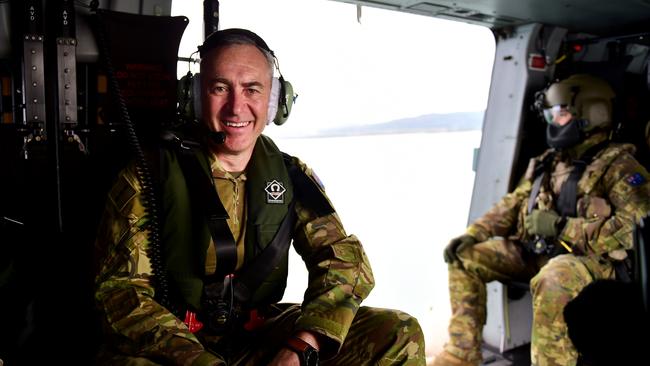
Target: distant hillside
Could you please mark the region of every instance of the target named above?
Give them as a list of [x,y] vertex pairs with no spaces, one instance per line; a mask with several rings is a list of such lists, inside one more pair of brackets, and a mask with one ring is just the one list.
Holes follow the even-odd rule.
[[444,114],[429,114],[416,117],[395,120],[383,123],[366,125],[358,125],[322,130],[317,133],[318,136],[338,136],[361,135],[384,134],[406,133],[429,132],[443,132],[456,131],[477,130],[481,129],[484,115],[483,111],[479,112],[463,112]]

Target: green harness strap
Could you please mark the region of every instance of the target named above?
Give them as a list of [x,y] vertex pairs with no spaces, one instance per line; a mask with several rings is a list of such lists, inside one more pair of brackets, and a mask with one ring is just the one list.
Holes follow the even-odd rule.
[[[191,155],[183,157],[184,153],[167,149],[163,155],[162,165],[166,173],[161,176],[167,179],[162,183],[164,195],[164,224],[163,235],[165,267],[172,283],[182,301],[194,309],[200,309],[204,280],[223,281],[223,274],[232,273],[233,266],[224,265],[223,256],[217,258],[218,276],[208,280],[203,272],[206,254],[212,232],[218,231],[222,238],[214,241],[222,245],[224,236],[232,236],[226,222],[227,217],[214,188],[206,153],[194,148]],[[247,205],[248,210],[245,245],[244,269],[251,267],[261,271],[259,262],[253,266],[249,265],[275,240],[281,249],[273,249],[278,253],[268,265],[271,270],[263,269],[269,274],[253,276],[256,280],[246,283],[249,305],[279,301],[283,296],[288,270],[288,249],[294,224],[290,224],[291,230],[282,235],[278,233],[294,197],[294,185],[302,203],[314,209],[320,216],[335,211],[314,182],[292,162],[292,158],[282,153],[268,137],[261,136],[257,142],[247,169]],[[207,207],[206,202],[217,204],[217,208]]]

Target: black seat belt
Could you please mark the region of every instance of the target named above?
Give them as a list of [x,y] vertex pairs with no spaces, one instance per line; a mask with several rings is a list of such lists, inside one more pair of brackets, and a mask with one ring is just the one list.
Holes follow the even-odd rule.
[[[296,197],[300,197],[302,203],[306,205],[320,217],[331,213],[335,210],[318,188],[302,170],[293,163],[290,155],[283,153],[283,158],[293,185],[295,194],[293,199],[289,205],[287,213],[274,237],[261,253],[243,267],[236,275],[232,284],[232,296],[240,303],[248,303],[256,290],[287,253],[292,239],[291,235],[297,219],[295,211]],[[228,286],[224,286],[224,290],[228,291]]]
[[605,141],[593,146],[586,151],[580,159],[576,159],[572,161],[574,168],[570,173],[568,178],[563,184],[561,188],[556,207],[557,212],[563,217],[575,217],[577,212],[577,198],[578,194],[577,187],[578,182],[582,176],[586,168],[591,162],[594,157],[608,141]]
[[273,239],[260,253],[236,273],[234,277],[230,276],[235,270],[237,262],[236,244],[227,223],[228,215],[217,193],[212,181],[204,172],[196,154],[193,149],[188,146],[199,146],[188,140],[181,140],[173,134],[164,139],[174,144],[179,152],[179,161],[187,182],[190,192],[194,192],[192,200],[201,203],[208,218],[211,234],[217,250],[217,273],[211,277],[219,280],[224,279],[221,298],[225,300],[232,296],[238,302],[244,304],[250,300],[254,292],[278,264],[288,251],[291,243],[291,235],[297,219],[295,211],[296,196],[301,197],[303,202],[319,216],[323,216],[334,212],[334,208],[305,173],[291,161],[291,156],[283,153],[283,158],[295,190],[294,198],[288,206],[288,211]]
[[[272,241],[265,247],[263,251],[252,260],[235,275],[233,286],[233,293],[234,299],[243,304],[248,303],[254,292],[267,277],[285,255],[289,249],[292,231],[296,221],[295,204],[294,198],[289,205],[288,210],[281,224]],[[226,292],[228,287],[224,286]]]
[[634,281],[639,285],[643,306],[647,315],[650,314],[650,278],[649,274],[650,268],[650,253],[648,252],[650,249],[650,212],[636,224],[634,234],[635,250],[634,273]]
[[533,184],[529,198],[527,209],[527,213],[530,214],[533,210],[535,206],[537,197],[541,188],[541,185],[544,178],[549,167],[550,167],[555,156],[555,153],[551,153],[545,156],[539,165],[535,167],[534,174],[535,179]]
[[206,173],[205,175],[197,156],[193,149],[181,148],[179,156],[179,162],[187,181],[188,187],[193,197],[192,201],[197,203],[202,206],[207,219],[210,232],[215,245],[217,261],[217,269],[215,275],[218,279],[234,272],[237,264],[237,252],[235,240],[226,221],[229,217],[217,193],[211,178]]

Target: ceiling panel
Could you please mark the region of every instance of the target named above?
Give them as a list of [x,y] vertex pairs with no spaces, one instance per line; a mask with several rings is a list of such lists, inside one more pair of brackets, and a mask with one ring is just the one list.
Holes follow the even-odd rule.
[[650,0],[453,0],[431,0],[425,1],[407,0],[330,0],[348,3],[381,8],[417,14],[455,20],[497,28],[513,25],[535,22],[559,26],[575,31],[604,35],[619,32],[641,31],[650,28]]

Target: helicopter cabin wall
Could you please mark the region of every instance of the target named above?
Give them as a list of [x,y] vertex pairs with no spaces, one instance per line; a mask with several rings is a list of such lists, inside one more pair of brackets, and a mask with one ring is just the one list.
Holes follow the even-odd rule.
[[[116,96],[111,94],[105,56],[97,36],[98,18],[80,1],[10,0],[0,2],[0,300],[0,358],[6,364],[43,364],[57,358],[76,364],[91,364],[96,350],[99,329],[93,310],[93,244],[107,192],[117,172],[132,157],[122,116],[115,110]],[[130,67],[145,83],[129,84],[130,79],[119,79],[118,84],[129,92],[125,98],[136,123],[153,131],[161,121],[173,121],[175,117],[176,91],[176,72],[178,45],[187,22],[185,17],[170,17],[171,1],[124,1],[100,1],[99,9],[113,10],[102,17],[107,21],[134,20],[144,27],[133,35],[119,36],[114,25],[105,26],[111,46],[122,45],[124,49],[111,48],[110,55],[118,73]],[[128,97],[153,95],[165,91],[166,106],[149,109],[141,103],[164,100],[159,94],[149,99]],[[69,345],[81,335],[91,346],[80,348]],[[138,116],[161,116],[146,120]],[[131,48],[143,50],[132,53]]]
[[[648,59],[649,45],[646,34],[619,35],[610,37],[571,32],[563,28],[539,24],[530,24],[513,28],[496,29],[497,46],[488,104],[485,116],[481,145],[478,155],[474,188],[469,218],[470,223],[483,214],[506,193],[513,189],[525,170],[530,158],[537,155],[547,148],[545,141],[545,125],[533,106],[536,92],[546,87],[553,81],[578,73],[589,73],[603,78],[611,84],[616,94],[613,111],[616,127],[612,140],[633,143],[637,146],[637,158],[648,168],[650,160],[650,149],[648,145],[647,126],[650,120],[650,103]],[[484,330],[484,339],[487,347],[503,353],[529,342],[532,316],[530,295],[522,286],[493,282],[488,285],[488,317]]]
[[[473,221],[484,213],[505,194],[513,188],[522,171],[521,165],[522,153],[532,137],[538,138],[529,134],[530,112],[529,106],[533,101],[534,91],[541,89],[549,79],[555,67],[547,60],[554,60],[566,30],[556,27],[549,27],[539,24],[529,24],[521,26],[495,30],[496,41],[496,52],[488,102],[483,125],[481,145],[478,154],[475,179],[469,217],[469,222]],[[512,301],[508,296],[508,286],[498,282],[488,283],[488,316],[483,334],[485,343],[491,349],[503,352],[530,342],[531,301],[529,294]],[[538,142],[533,146],[541,146]]]

